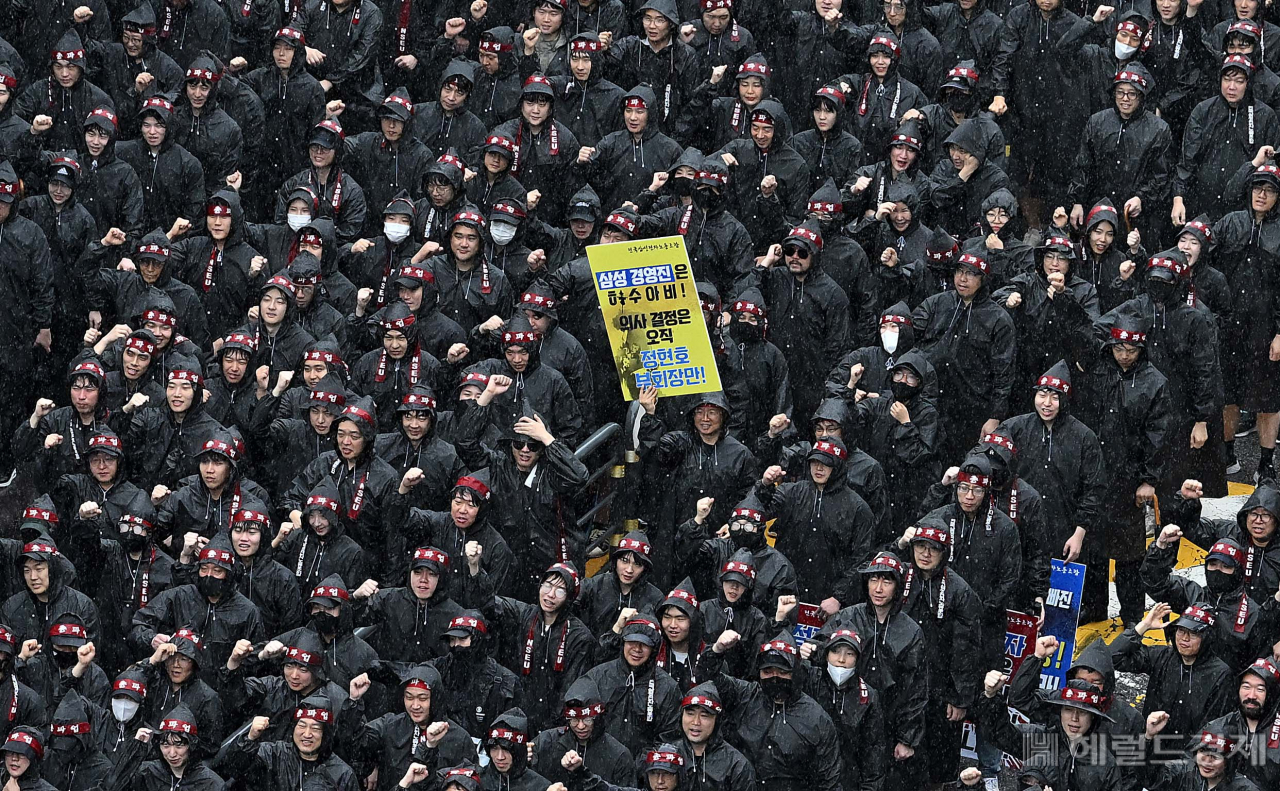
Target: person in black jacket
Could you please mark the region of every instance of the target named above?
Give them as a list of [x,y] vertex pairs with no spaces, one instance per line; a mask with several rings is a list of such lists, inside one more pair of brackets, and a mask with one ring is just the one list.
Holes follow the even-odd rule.
[[415,386],[439,387],[442,377],[440,361],[423,347],[415,314],[405,302],[396,301],[369,319],[370,323],[377,321],[378,347],[364,354],[352,365],[352,376],[349,384],[352,390],[372,399],[379,415],[378,430],[389,431],[395,427],[403,400]]
[[[209,400],[206,405],[206,410],[211,417],[227,428],[233,428],[244,436],[252,426],[252,416],[258,396],[255,366],[251,366],[250,361],[258,349],[259,340],[250,328],[244,328],[250,331],[236,331],[221,339],[221,343],[215,354],[218,369],[206,384]],[[256,437],[250,436],[255,446],[253,456],[257,456]],[[269,381],[269,370],[263,380],[264,385]]]
[[12,573],[23,580],[25,589],[8,597],[0,608],[0,623],[8,624],[19,645],[31,639],[43,643],[47,641],[51,624],[65,613],[73,614],[83,626],[89,640],[97,641],[102,639],[98,609],[94,601],[71,586],[66,578],[70,566],[56,561],[59,551],[50,538],[42,536],[24,545],[20,554],[16,556]]
[[449,645],[449,654],[434,661],[442,676],[441,706],[450,718],[463,724],[467,733],[481,733],[502,712],[518,704],[523,695],[523,686],[515,674],[498,663],[491,655],[493,645],[488,624],[480,610],[468,609],[452,619],[444,635]]
[[779,102],[765,98],[750,114],[750,136],[729,141],[709,158],[719,158],[731,169],[728,200],[729,208],[749,232],[755,247],[760,248],[768,244],[775,229],[799,222],[805,217],[810,181],[809,166],[791,146],[792,121]]
[[601,198],[603,206],[617,206],[652,182],[654,172],[666,172],[682,155],[683,149],[676,141],[662,132],[662,125],[657,118],[658,100],[649,86],[640,85],[622,96],[622,128],[608,132],[593,146],[580,148],[577,161],[578,170],[586,181],[594,186]]
[[1232,682],[1231,671],[1223,661],[1212,653],[1208,645],[1213,639],[1216,616],[1205,608],[1194,605],[1187,608],[1173,621],[1163,626],[1167,645],[1145,645],[1142,635],[1158,627],[1171,610],[1168,604],[1156,603],[1134,627],[1127,628],[1110,646],[1116,671],[1148,674],[1149,678],[1141,711],[1144,716],[1163,711],[1170,716],[1163,732],[1173,738],[1190,736],[1206,724],[1227,712]]
[[358,602],[355,620],[363,625],[376,623],[383,624],[374,643],[381,656],[394,657],[395,661],[424,662],[447,654],[447,643],[443,635],[452,619],[461,613],[462,607],[451,597],[452,575],[449,568],[451,559],[449,554],[432,546],[420,546],[410,551],[402,587],[381,586],[373,579],[367,580],[350,594]]
[[634,530],[629,532],[611,549],[609,568],[586,580],[576,606],[584,622],[598,637],[615,624],[620,615],[627,609],[651,613],[664,597],[661,591],[650,582],[653,549],[645,532]]
[[357,239],[367,220],[367,203],[361,186],[347,170],[345,159],[348,155],[343,127],[335,119],[329,118],[315,125],[310,133],[307,146],[309,161],[307,168],[291,177],[280,186],[276,193],[274,216],[276,222],[284,221],[295,189],[305,185],[318,197],[316,208],[319,216],[334,221],[338,242],[349,243]]
[[667,672],[656,665],[657,648],[661,643],[660,626],[650,615],[624,612],[618,619],[623,625],[614,624],[614,634],[619,637],[602,643],[601,651],[620,643],[620,656],[597,665],[582,677],[594,683],[604,704],[604,710],[600,717],[600,724],[635,756],[656,741],[659,735],[675,727],[679,719],[681,693],[678,685]]
[[487,129],[492,129],[502,122],[516,115],[519,110],[522,82],[517,55],[515,51],[515,32],[507,25],[501,25],[482,32],[478,46],[478,60],[481,68],[477,73],[476,83],[472,92],[477,98],[474,111],[481,119]]
[[[349,686],[350,696],[345,699],[340,715],[345,725],[354,729],[354,733],[344,736],[344,750],[364,776],[372,769],[378,773],[378,791],[391,791],[410,764],[429,757],[436,759],[429,762],[453,765],[475,756],[475,747],[465,730],[449,717],[442,704],[442,678],[432,664],[401,664],[393,662],[378,662],[369,672],[353,678]],[[365,697],[374,678],[398,694],[403,703],[393,704],[392,710],[375,718],[370,717],[370,703]]]
[[543,730],[531,742],[531,766],[552,782],[573,783],[573,776],[561,763],[565,755],[574,751],[582,760],[582,764],[606,783],[625,784],[631,782],[635,775],[635,766],[632,755],[618,740],[603,728],[603,717],[607,707],[595,682],[583,676],[574,682],[565,693],[563,715],[564,725]]
[[840,788],[841,762],[838,732],[826,712],[802,687],[803,676],[795,643],[789,630],[784,630],[758,648],[758,680],[744,681],[720,672],[722,654],[738,642],[739,634],[728,630],[698,660],[699,672],[713,679],[727,709],[733,713],[734,730],[729,735],[730,740],[755,759],[756,787],[795,791],[808,788],[829,791]]
[[[103,108],[114,113],[114,106],[110,97],[96,85],[88,80],[84,73],[87,66],[86,52],[81,38],[75,29],[67,29],[47,52],[49,76],[29,83],[15,101],[13,113],[30,124],[32,133],[41,137],[41,146],[49,151],[76,150],[82,148],[85,118],[96,108]],[[41,62],[41,57],[28,61],[29,66]]]
[[881,691],[872,687],[861,675],[858,663],[863,653],[863,640],[854,629],[843,627],[807,640],[800,648],[805,686],[831,718],[839,734],[841,750],[842,788],[876,791],[883,787],[886,764],[889,757],[883,695]]
[[[186,703],[179,703],[164,713],[156,729],[146,728],[138,729],[131,734],[128,745],[120,751],[126,753],[116,765],[117,778],[130,778],[134,788],[147,791],[162,791],[173,788],[176,783],[192,791],[217,791],[223,787],[225,782],[200,759],[213,745],[203,744],[198,719]],[[146,746],[154,743],[158,747],[160,759],[145,760],[150,753]],[[206,734],[203,738],[212,741],[212,734]]]
[[1230,538],[1240,544],[1246,555],[1246,590],[1257,600],[1264,601],[1280,583],[1280,565],[1276,554],[1280,547],[1274,540],[1280,513],[1280,493],[1274,484],[1261,484],[1247,498],[1232,519],[1210,518],[1204,516],[1202,510],[1203,487],[1198,481],[1186,480],[1175,497],[1163,500],[1162,507],[1164,523],[1185,526],[1184,533],[1199,546],[1210,546],[1220,538]]
[[346,533],[347,521],[342,517],[338,488],[326,474],[308,493],[302,509],[300,521],[306,525],[301,530],[290,520],[281,524],[272,543],[273,549],[279,549],[280,562],[297,577],[299,590],[311,589],[335,573],[342,578],[349,589],[353,590],[369,578],[369,554]]
[[220,70],[211,55],[200,55],[186,65],[184,88],[174,103],[171,133],[174,141],[199,160],[203,168],[205,194],[211,195],[227,186],[226,179],[242,166],[242,148],[246,131],[235,121],[224,107],[224,86],[220,85]]
[[424,485],[415,485],[411,495],[411,505],[429,510],[443,510],[448,502],[449,492],[458,478],[465,474],[466,470],[453,445],[437,436],[437,400],[433,390],[424,384],[411,386],[395,410],[398,425],[396,431],[379,434],[375,446],[375,453],[394,467],[401,477],[411,469],[420,469],[427,478]]
[[339,3],[332,0],[307,0],[297,12],[295,22],[302,30],[308,47],[324,54],[323,61],[314,67],[314,72],[329,100],[341,100],[349,109],[348,121],[357,131],[374,127],[375,103],[381,87],[378,72],[378,42],[383,26],[390,26],[390,20],[385,20],[378,4],[370,0],[357,0]]
[[52,400],[39,398],[29,420],[19,424],[13,435],[12,446],[18,464],[33,477],[38,493],[50,490],[59,477],[81,471],[89,451],[89,442],[99,431],[108,430],[108,412],[104,397],[105,372],[99,361],[91,357],[72,364],[67,373],[70,405],[56,408]]
[[238,194],[232,189],[221,189],[211,195],[206,205],[205,229],[208,235],[193,236],[173,244],[170,250],[169,265],[176,276],[193,288],[203,304],[208,331],[213,338],[221,338],[243,323],[246,312],[268,275],[265,271],[267,260],[247,242],[244,214]]
[[3,755],[3,776],[6,783],[12,782],[16,787],[30,791],[56,791],[55,787],[41,777],[40,767],[44,754],[44,729],[25,726],[11,728],[0,751]]
[[90,703],[72,688],[63,697],[51,719],[51,737],[47,756],[50,760],[46,776],[57,788],[72,791],[90,789],[106,781],[113,770],[112,764],[102,752],[91,730]]
[[142,228],[171,228],[180,217],[190,224],[195,223],[205,202],[205,182],[202,163],[175,141],[176,134],[170,133],[169,127],[173,122],[174,102],[166,95],[154,95],[142,102],[137,114],[142,136],[117,144],[116,154],[138,174],[143,192]]
[[[347,137],[344,142],[345,152],[342,160],[351,176],[364,192],[367,205],[374,207],[385,206],[402,191],[409,191],[417,195],[423,184],[423,175],[432,160],[432,153],[436,148],[415,134],[410,134],[410,126],[416,111],[407,90],[400,88],[386,95],[378,111],[379,131],[368,131]],[[357,232],[368,233],[377,230],[373,226],[378,217],[371,212]],[[331,118],[340,114],[341,103],[334,103],[327,109]]]
[[[438,101],[413,104],[411,128],[413,137],[421,141],[429,152],[457,151],[465,162],[476,163],[480,158],[479,154],[488,127],[466,106],[476,81],[476,64],[467,60],[453,59],[445,68],[439,83]],[[416,178],[409,186],[416,192],[421,182]]]
[[622,98],[624,90],[605,77],[604,51],[606,47],[595,30],[583,30],[573,36],[568,43],[566,69],[566,74],[550,77],[556,88],[556,113],[583,146],[596,146],[604,136],[622,126]]
[[339,725],[338,701],[330,701],[323,693],[304,698],[293,712],[290,740],[258,743],[271,724],[267,717],[260,716],[253,718],[249,729],[231,745],[224,761],[231,776],[259,786],[276,788],[291,787],[307,774],[317,773],[327,776],[339,791],[357,791],[357,780],[351,767],[332,751],[340,740],[336,731]]

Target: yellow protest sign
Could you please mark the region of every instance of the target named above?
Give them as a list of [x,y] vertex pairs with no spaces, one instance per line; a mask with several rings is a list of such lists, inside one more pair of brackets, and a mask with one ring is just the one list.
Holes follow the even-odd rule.
[[650,385],[659,388],[663,397],[717,391],[722,389],[683,237],[673,236],[587,247],[587,253],[624,397],[628,402],[637,398],[640,389]]

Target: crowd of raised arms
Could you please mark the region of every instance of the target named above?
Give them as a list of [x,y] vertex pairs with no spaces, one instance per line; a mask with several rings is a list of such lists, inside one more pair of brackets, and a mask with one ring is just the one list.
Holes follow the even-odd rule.
[[[0,4],[0,499],[12,515],[0,541],[0,791],[937,791],[941,786],[1069,791],[1273,791],[1280,788],[1280,501],[1273,456],[1280,422],[1280,7],[1249,0],[598,0],[6,0]],[[682,236],[722,389],[691,396],[644,385],[626,402],[587,252],[592,245]],[[1068,654],[1055,637],[1039,637],[1014,673],[1005,662],[1006,611],[1044,620],[1053,557],[1083,565],[1080,623],[1118,616],[1124,631]],[[1213,518],[1230,476],[1259,484],[1233,518]],[[623,479],[588,466],[603,426]],[[1203,574],[1174,570],[1193,544],[1206,551]],[[1040,689],[1042,664],[1070,666],[1058,689]],[[702,328],[694,309],[662,319]]]

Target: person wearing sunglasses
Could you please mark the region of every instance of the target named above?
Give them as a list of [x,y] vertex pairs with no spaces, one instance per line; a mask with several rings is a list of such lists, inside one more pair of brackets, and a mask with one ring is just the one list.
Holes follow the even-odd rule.
[[851,311],[847,294],[822,268],[823,237],[817,221],[811,219],[790,230],[781,244],[774,244],[756,266],[738,285],[739,293],[754,285],[762,292],[770,318],[770,339],[782,352],[787,361],[792,392],[793,419],[808,420],[822,395],[821,388],[805,385],[824,381],[833,361],[841,359],[851,344],[849,323]]

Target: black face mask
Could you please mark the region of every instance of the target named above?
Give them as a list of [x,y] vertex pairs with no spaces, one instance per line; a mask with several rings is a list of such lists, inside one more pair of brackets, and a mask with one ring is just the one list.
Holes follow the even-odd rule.
[[904,404],[908,403],[916,394],[920,390],[918,386],[908,384],[904,382],[891,381],[890,386],[891,391],[895,400]]
[[120,542],[125,551],[130,553],[143,551],[147,544],[147,537],[131,531],[121,534],[120,538]]
[[695,190],[694,197],[694,204],[708,212],[715,212],[719,210],[723,207],[725,199],[723,194],[718,193],[709,188]]
[[1176,298],[1176,291],[1175,284],[1161,279],[1149,279],[1146,285],[1149,296],[1156,302],[1163,305],[1170,305]]
[[773,701],[784,698],[788,696],[792,687],[791,680],[783,677],[771,677],[769,678],[763,678],[759,681],[762,691],[766,697]]
[[967,116],[971,112],[975,105],[976,99],[972,94],[968,94],[953,90],[954,91],[950,91],[946,99],[946,105],[949,110],[955,113]]
[[729,327],[729,334],[737,343],[751,343],[761,340],[763,333],[763,329],[760,325],[742,321],[735,320]]
[[55,649],[52,651],[54,662],[59,668],[63,670],[69,669],[75,665],[78,659],[76,650],[66,651],[60,651]]
[[332,615],[326,612],[321,611],[311,615],[311,622],[318,634],[337,635],[340,616]]
[[471,645],[463,646],[450,646],[448,650],[450,654],[458,661],[464,664],[470,664],[477,660],[481,654],[480,647],[475,644],[476,639],[473,635],[473,641]]
[[673,195],[680,197],[687,197],[693,195],[695,188],[695,183],[694,179],[685,177],[675,177],[668,180],[668,186]]
[[1206,569],[1205,573],[1206,583],[1209,590],[1215,594],[1220,595],[1228,593],[1234,590],[1237,586],[1237,579],[1236,575],[1219,570],[1212,570]]
[[764,532],[762,528],[755,531],[737,530],[730,529],[730,538],[736,548],[741,549],[755,550],[764,543]]
[[212,576],[198,576],[196,584],[198,591],[207,599],[214,597],[221,597],[226,589],[230,581],[229,579],[219,579]]

